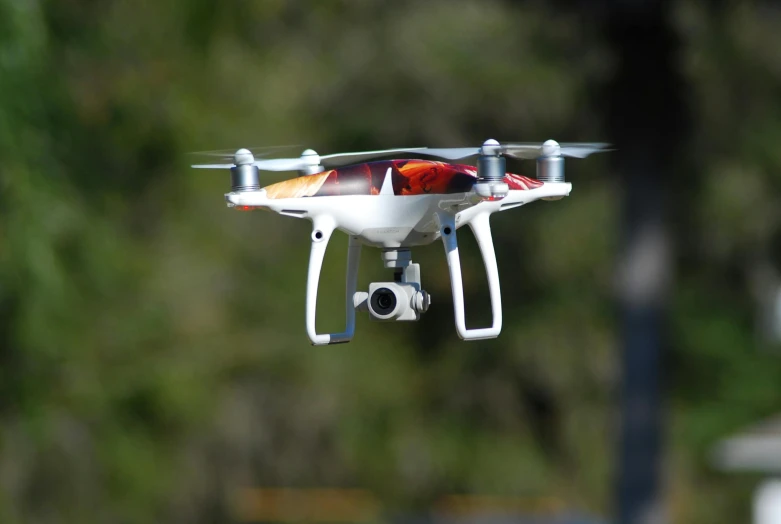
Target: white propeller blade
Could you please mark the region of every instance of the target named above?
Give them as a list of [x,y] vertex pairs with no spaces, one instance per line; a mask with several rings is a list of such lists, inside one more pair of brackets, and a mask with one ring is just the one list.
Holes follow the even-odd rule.
[[463,148],[425,148],[415,153],[418,153],[452,160],[466,158],[480,154],[480,147],[465,147]]
[[[426,149],[419,146],[419,148],[400,148],[359,152],[338,153],[320,156],[311,149],[305,150],[301,156],[296,158],[286,158],[254,160],[250,162],[260,170],[273,171],[290,171],[303,170],[309,167],[321,165],[325,167],[333,167],[350,163],[357,163],[361,161],[383,156],[394,153],[408,153],[421,151]],[[194,165],[195,168],[220,169],[231,168],[236,164],[205,164],[201,165]],[[209,155],[223,155],[219,150],[215,152],[204,152]],[[252,153],[247,150],[239,150],[248,155]]]
[[563,144],[561,148],[561,154],[564,156],[579,158],[584,158],[594,153],[610,151],[609,144],[585,144],[581,145],[569,144]]
[[392,149],[361,152],[338,153],[320,156],[311,150],[307,150],[298,158],[258,160],[253,164],[262,170],[275,171],[288,171],[301,170],[311,166],[323,165],[325,167],[333,167],[350,163],[357,163],[361,161],[387,155],[393,153],[403,153],[416,152],[426,148],[398,148]]
[[341,164],[343,159],[349,159],[350,162],[373,158],[386,155],[392,153],[404,153],[417,152],[427,149],[425,148],[420,147],[416,148],[401,148],[363,152],[345,153],[340,153],[320,156],[321,164],[326,165],[337,165]]
[[559,144],[554,141],[548,141],[544,143],[510,143],[502,145],[503,153],[507,156],[522,159],[533,159],[542,156],[554,156],[559,155],[569,157],[584,158],[593,153],[602,152],[606,151],[609,146],[607,143],[565,143]]
[[[541,143],[511,143],[501,144],[491,139],[481,147],[441,148],[400,148],[360,152],[339,153],[320,156],[311,149],[306,149],[300,157],[255,160],[251,151],[244,149],[237,151],[234,160],[243,164],[251,163],[259,169],[269,171],[290,171],[305,170],[313,166],[334,167],[350,163],[358,163],[362,161],[395,153],[413,153],[453,160],[467,158],[481,154],[483,147],[487,147],[506,156],[522,159],[533,159],[543,156],[559,156],[584,158],[594,153],[608,151],[609,143],[566,143],[560,144],[552,140]],[[231,169],[236,164],[203,164],[191,166],[195,168],[216,169]],[[210,151],[202,154],[213,155],[223,155],[222,151]],[[278,149],[286,146],[265,149]]]
[[[519,143],[495,144],[499,151],[506,156],[522,159],[533,159],[543,156],[552,156],[559,155],[580,158],[584,158],[593,153],[605,151],[609,144],[601,143],[569,143],[559,144],[554,141],[548,141],[544,143]],[[420,154],[453,160],[476,156],[482,153],[480,146],[469,148],[426,148],[415,152]]]
[[[266,156],[275,151],[297,147],[301,146],[296,144],[290,144],[292,145],[268,146],[256,146],[245,148],[243,148],[249,151],[255,156]],[[189,155],[206,156],[212,156],[221,157],[227,159],[232,159],[237,149],[221,149],[219,150],[215,150],[192,152],[188,152]]]
[[190,166],[193,168],[206,169],[229,169],[235,166],[234,164],[203,164],[199,165],[194,165]]
[[303,169],[312,164],[305,159],[299,158],[292,158],[284,159],[279,159],[257,160],[253,163],[259,170],[274,171],[293,171]]

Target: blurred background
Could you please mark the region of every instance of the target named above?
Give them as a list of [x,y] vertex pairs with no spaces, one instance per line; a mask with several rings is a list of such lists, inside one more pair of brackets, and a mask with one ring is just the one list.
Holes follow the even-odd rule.
[[[516,522],[749,523],[755,490],[765,475],[715,457],[722,441],[781,411],[781,69],[781,11],[775,3],[671,1],[534,2],[469,0],[327,2],[180,0],[167,2],[0,0],[0,521],[6,523],[96,523],[293,521],[416,522],[501,518]],[[389,147],[478,145],[488,138],[515,141],[608,141],[618,151],[567,164],[573,195],[559,202],[539,202],[492,218],[502,285],[505,327],[497,340],[465,343],[455,334],[447,268],[440,243],[413,251],[435,304],[418,324],[376,324],[359,314],[356,338],[348,345],[313,348],[304,333],[304,302],[310,223],[261,212],[239,213],[225,207],[229,173],[190,169],[189,151],[288,144],[325,153]],[[342,328],[346,239],[339,234],[328,248],[319,298],[319,328],[325,332]],[[461,233],[469,325],[487,324],[490,311],[482,263],[471,233]],[[361,285],[388,278],[377,251],[363,249]],[[510,160],[509,171],[533,176],[535,164]],[[269,184],[295,175],[267,173]]]

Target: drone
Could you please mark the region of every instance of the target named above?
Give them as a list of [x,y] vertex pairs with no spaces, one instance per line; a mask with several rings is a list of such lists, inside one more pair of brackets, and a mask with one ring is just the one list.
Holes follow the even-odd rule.
[[[558,200],[570,194],[572,185],[564,180],[564,157],[584,158],[593,153],[606,151],[609,145],[602,143],[559,143],[551,139],[542,143],[501,143],[491,138],[478,147],[448,148],[404,148],[323,155],[307,148],[299,158],[257,158],[249,149],[240,149],[231,155],[211,152],[230,159],[232,163],[192,165],[193,168],[230,169],[232,190],[224,196],[228,207],[246,211],[259,209],[273,211],[280,215],[311,220],[313,224],[306,290],[306,331],[313,346],[350,342],[355,334],[356,311],[367,312],[374,321],[418,321],[432,304],[431,295],[421,287],[420,265],[412,262],[411,248],[442,240],[448,265],[457,335],[465,341],[497,338],[502,328],[502,309],[499,277],[489,218],[494,213],[519,207],[537,200]],[[319,280],[326,248],[333,233],[337,228],[348,235],[346,282],[346,327],[342,333],[317,333],[316,328],[316,309]],[[492,314],[491,327],[466,328],[462,273],[456,231],[466,224],[470,227],[478,243],[487,276]],[[358,291],[358,272],[361,250],[364,245],[380,249],[384,267],[393,270],[393,281],[371,283],[366,291]],[[531,178],[506,172],[506,157],[537,160],[536,178]],[[260,171],[298,171],[298,177],[260,187]],[[421,159],[371,160],[395,154],[455,160],[477,157],[476,166]]]

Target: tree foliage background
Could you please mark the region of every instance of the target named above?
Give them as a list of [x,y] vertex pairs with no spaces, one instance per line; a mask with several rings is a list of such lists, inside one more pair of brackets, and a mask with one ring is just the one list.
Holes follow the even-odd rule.
[[[0,519],[4,522],[230,522],[233,493],[247,486],[336,486],[368,488],[393,510],[420,511],[445,492],[557,497],[579,512],[610,515],[615,462],[619,361],[614,300],[621,183],[604,157],[569,165],[573,196],[555,203],[541,202],[493,218],[505,307],[505,329],[498,340],[466,344],[455,336],[447,271],[439,244],[413,251],[435,304],[419,324],[377,325],[360,316],[357,336],[350,345],[313,349],[305,337],[303,319],[309,224],[266,213],[237,213],[223,206],[228,174],[190,170],[189,150],[298,143],[325,152],[401,146],[478,144],[488,136],[508,140],[609,140],[596,94],[616,71],[615,51],[582,11],[503,1],[217,2],[213,0],[68,2],[0,0]],[[768,306],[781,278],[778,205],[781,161],[781,10],[759,4],[725,3],[715,8],[689,0],[671,3],[669,20],[680,41],[679,62],[692,121],[681,161],[690,193],[674,217],[676,277],[671,298],[671,350],[667,363],[664,477],[671,521],[697,524],[746,521],[754,476],[732,477],[713,471],[708,452],[719,437],[781,409],[781,360],[771,339]],[[345,240],[337,237],[327,253],[320,299],[320,329],[337,329],[342,321]],[[469,323],[487,322],[489,308],[479,256],[471,236],[463,234]],[[387,277],[376,251],[364,250],[361,284]],[[534,164],[511,163],[510,170],[531,175]]]

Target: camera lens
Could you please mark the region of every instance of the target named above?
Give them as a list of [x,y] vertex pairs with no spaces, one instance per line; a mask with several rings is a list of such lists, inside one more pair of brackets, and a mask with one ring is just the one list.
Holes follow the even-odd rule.
[[389,288],[380,288],[374,292],[371,298],[371,305],[373,310],[380,315],[388,315],[396,308],[397,300],[395,295]]

